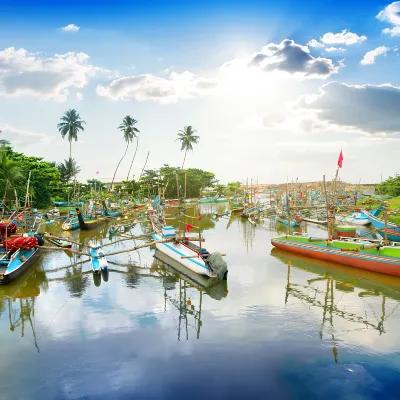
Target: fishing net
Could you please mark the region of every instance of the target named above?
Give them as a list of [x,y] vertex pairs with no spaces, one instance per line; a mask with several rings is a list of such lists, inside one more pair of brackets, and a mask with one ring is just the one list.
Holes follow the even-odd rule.
[[17,225],[13,222],[9,221],[11,222],[1,222],[0,225],[0,235],[4,237],[4,236],[8,236],[7,237],[16,233],[17,229]]
[[5,247],[6,247],[8,251],[11,251],[21,249],[31,249],[37,246],[38,246],[38,239],[35,237],[16,237],[18,238],[13,238],[5,241],[4,246]]

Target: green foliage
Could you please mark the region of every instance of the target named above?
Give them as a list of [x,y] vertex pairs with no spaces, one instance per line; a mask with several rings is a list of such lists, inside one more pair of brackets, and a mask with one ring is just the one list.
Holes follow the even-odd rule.
[[217,182],[214,173],[209,172],[194,168],[183,171],[179,168],[170,166],[166,164],[158,170],[145,170],[139,183],[141,191],[146,197],[158,194],[158,190],[165,190],[165,198],[178,198],[177,183],[177,175],[178,177],[179,198],[184,197],[185,191],[185,173],[186,175],[186,198],[193,198],[200,197],[201,190],[214,187]]
[[70,160],[64,160],[64,162],[58,164],[57,167],[60,173],[61,181],[61,182],[66,183],[70,182],[81,170],[76,161],[72,158],[68,159]]
[[31,177],[30,186],[33,190],[32,194],[33,198],[33,206],[39,208],[47,207],[51,202],[52,197],[61,189],[60,172],[53,162],[48,162],[39,157],[29,157],[23,154],[13,151],[11,147],[7,147],[7,157],[17,163],[21,171],[21,182],[25,183],[18,186],[17,192],[20,198],[24,198],[29,174],[31,171]]
[[392,196],[400,196],[400,176],[396,175],[395,177],[390,177],[385,181],[378,185],[377,186],[377,190],[378,194],[380,194]]
[[215,187],[215,190],[219,196],[224,196],[226,194],[227,188],[225,185],[221,184],[217,184]]
[[226,194],[230,196],[237,194],[240,192],[241,185],[240,182],[229,182],[227,185],[227,187]]
[[181,143],[181,151],[185,151],[184,159],[182,165],[182,170],[184,165],[186,157],[186,154],[188,150],[193,150],[193,145],[198,143],[200,137],[195,135],[197,131],[191,126],[185,126],[184,129],[180,130],[177,135],[178,136],[176,140],[179,140]]

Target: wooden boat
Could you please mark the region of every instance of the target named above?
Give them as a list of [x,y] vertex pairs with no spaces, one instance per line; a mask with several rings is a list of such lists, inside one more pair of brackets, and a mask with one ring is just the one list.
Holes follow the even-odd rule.
[[108,217],[111,217],[116,218],[121,216],[122,215],[122,211],[120,210],[108,210],[108,208],[105,202],[103,200],[103,205],[104,215]]
[[[201,248],[189,240],[175,240],[175,241],[160,243],[156,243],[156,249],[163,253],[195,273],[206,276],[210,278],[218,278],[217,274],[214,271],[208,260],[210,253],[205,248]],[[158,220],[157,215],[152,215],[151,220],[154,231],[152,238],[157,241],[168,238],[176,238],[175,229],[171,226],[163,226]],[[224,278],[226,280],[226,272]]]
[[79,209],[80,208],[76,208],[77,217],[79,222],[79,228],[82,230],[91,230],[96,228],[104,224],[108,221],[108,218],[104,217],[102,217],[85,221]]
[[[298,227],[301,225],[302,219],[303,218],[297,217],[295,218],[297,219],[290,220],[290,227]],[[286,226],[289,226],[289,220],[285,218],[281,217],[277,217],[277,222],[278,222]]]
[[256,224],[256,221],[251,218],[251,215],[250,217],[249,215],[248,220],[253,226],[256,226],[257,222]]
[[308,218],[302,217],[302,220],[305,222],[321,225],[327,226],[328,222],[327,220],[320,220]]
[[368,216],[363,213],[357,212],[347,215],[343,215],[337,214],[335,217],[336,221],[338,221],[342,223],[346,223],[354,225],[359,225],[364,226],[369,224],[370,222]]
[[307,235],[284,235],[284,236],[273,238],[271,241],[272,245],[280,249],[288,251],[297,254],[362,269],[395,276],[400,276],[400,246],[391,245],[382,247],[381,242],[374,242],[355,238],[326,240],[328,239]]
[[91,245],[90,249],[90,253],[92,268],[93,273],[98,274],[102,271],[107,271],[108,269],[108,263],[106,258],[100,246],[92,245]]
[[[363,210],[363,212],[368,218],[372,225],[377,229],[385,229],[385,221],[377,217],[373,212],[369,212],[365,210]],[[400,232],[400,226],[396,224],[389,222],[387,224],[387,229],[389,229],[395,231]]]
[[72,247],[72,245],[71,243],[67,241],[54,238],[52,236],[50,233],[46,233],[43,235],[46,240],[51,243],[58,247],[67,249]]
[[10,255],[10,252],[4,253],[0,259],[0,283],[5,284],[9,283],[31,267],[37,259],[39,257],[41,249],[39,248],[34,248],[30,249],[19,249]]
[[79,221],[78,217],[71,217],[73,218],[69,218],[63,222],[62,226],[61,226],[64,231],[74,230],[79,229]]
[[385,231],[387,234],[387,239],[390,241],[396,242],[400,242],[400,231],[395,230],[391,229],[386,229],[382,228],[384,229],[377,229],[377,231],[384,239],[385,237]]

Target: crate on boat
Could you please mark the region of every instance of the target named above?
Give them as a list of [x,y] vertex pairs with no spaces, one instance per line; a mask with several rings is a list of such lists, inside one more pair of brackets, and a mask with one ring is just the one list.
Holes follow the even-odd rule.
[[162,237],[165,238],[174,237],[176,236],[175,229],[173,226],[164,226],[162,229]]

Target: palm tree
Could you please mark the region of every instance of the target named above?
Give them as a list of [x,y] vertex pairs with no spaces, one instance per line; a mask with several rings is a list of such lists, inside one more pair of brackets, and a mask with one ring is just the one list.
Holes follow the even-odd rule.
[[119,128],[120,129],[124,131],[126,130],[130,132],[132,136],[132,142],[134,137],[135,139],[136,137],[136,147],[132,160],[128,173],[126,181],[127,180],[129,180],[130,173],[135,159],[138,148],[138,138],[137,134],[141,132],[134,126],[138,121],[134,119],[134,118],[130,116],[126,116],[123,121]]
[[62,183],[67,183],[78,174],[81,170],[77,163],[74,159],[70,158],[68,159],[70,160],[64,160],[64,162],[58,164],[57,167],[60,173]]
[[122,123],[117,128],[123,132],[123,137],[125,141],[127,144],[124,154],[120,160],[117,166],[111,183],[110,190],[112,189],[116,174],[120,165],[122,161],[126,155],[128,148],[130,144],[136,136],[137,135],[135,134],[139,132],[139,130],[133,126],[138,122],[135,119],[128,115],[124,118]]
[[[10,146],[11,143],[8,140],[4,139],[0,139],[0,147],[6,146]],[[4,132],[0,130],[0,134]]]
[[61,118],[61,122],[56,125],[63,139],[67,136],[70,146],[70,152],[69,159],[72,159],[72,140],[77,141],[78,137],[78,131],[84,131],[83,125],[87,123],[80,119],[79,113],[74,109],[68,109],[65,113]]
[[185,126],[184,129],[180,130],[178,133],[176,141],[179,140],[181,143],[181,151],[185,151],[185,153],[182,165],[182,170],[186,159],[186,155],[188,150],[193,150],[193,144],[197,144],[200,138],[199,136],[194,135],[197,131],[191,126]]

